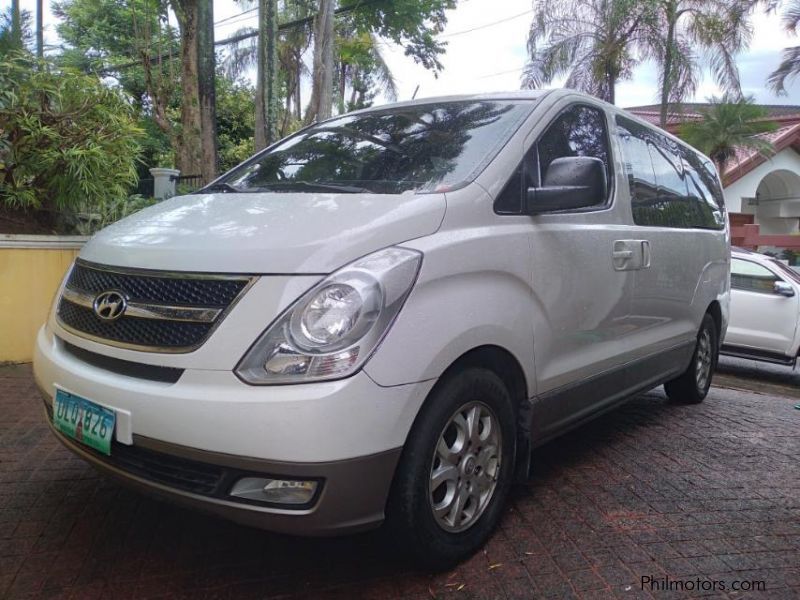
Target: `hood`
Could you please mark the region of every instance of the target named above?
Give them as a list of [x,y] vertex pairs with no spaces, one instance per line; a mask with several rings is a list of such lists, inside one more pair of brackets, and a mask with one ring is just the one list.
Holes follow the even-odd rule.
[[326,274],[359,257],[376,250],[436,232],[443,219],[446,205],[443,194],[417,194],[407,193],[395,195],[320,193],[235,193],[205,194],[175,197],[134,214],[97,233],[84,247],[79,256],[86,260],[107,265],[180,271],[269,274]]

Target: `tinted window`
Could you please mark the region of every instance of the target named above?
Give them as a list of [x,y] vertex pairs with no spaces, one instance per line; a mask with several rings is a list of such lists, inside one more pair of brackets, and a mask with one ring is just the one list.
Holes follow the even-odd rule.
[[585,105],[576,105],[561,113],[542,136],[537,144],[539,167],[539,177],[542,181],[550,163],[557,158],[575,156],[595,157],[602,160],[606,168],[607,182],[611,183],[609,164],[609,150],[606,124],[603,110]]
[[494,205],[495,212],[503,214],[519,214],[522,210],[522,202],[528,188],[539,186],[539,181],[536,155],[536,144],[528,151],[496,199]]
[[416,105],[344,116],[315,125],[298,133],[236,168],[221,180],[242,191],[336,191],[336,186],[379,193],[398,193],[406,191],[446,191],[473,179],[507,141],[533,107],[533,102],[489,101],[464,101],[425,105]]
[[631,207],[634,221],[637,225],[686,228],[709,228],[720,229],[724,227],[724,214],[721,203],[721,195],[714,171],[710,171],[699,155],[644,125],[619,117],[617,122],[631,195]]
[[774,294],[774,283],[780,279],[768,269],[754,262],[736,259],[734,257],[731,264],[731,287],[735,289]]

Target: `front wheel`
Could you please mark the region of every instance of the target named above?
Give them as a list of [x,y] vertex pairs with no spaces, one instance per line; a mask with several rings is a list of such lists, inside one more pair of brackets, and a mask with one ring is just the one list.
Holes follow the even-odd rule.
[[416,420],[408,439],[395,479],[386,517],[394,536],[419,565],[432,570],[446,569],[470,556],[483,545],[500,518],[514,470],[516,438],[515,419],[511,396],[500,378],[491,371],[481,368],[468,368],[449,377],[435,388]]
[[672,402],[687,404],[697,404],[704,400],[708,392],[714,372],[716,368],[719,354],[718,334],[715,322],[710,315],[706,313],[701,325],[691,363],[685,372],[677,378],[666,383],[664,387],[667,395]]

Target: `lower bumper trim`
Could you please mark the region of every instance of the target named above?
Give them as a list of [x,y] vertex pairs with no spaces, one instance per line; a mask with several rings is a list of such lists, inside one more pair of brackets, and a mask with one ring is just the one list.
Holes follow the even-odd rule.
[[[303,479],[315,478],[323,482],[313,500],[305,507],[281,508],[256,502],[242,502],[227,495],[232,483],[218,483],[213,494],[209,495],[178,488],[147,476],[123,463],[115,462],[57,431],[48,415],[48,425],[61,443],[100,471],[137,490],[186,506],[223,517],[243,524],[281,533],[312,536],[338,535],[376,528],[382,523],[390,486],[401,452],[400,448],[364,457],[321,463],[293,463],[235,456],[179,446],[134,435],[134,444],[140,457],[144,453],[158,454],[160,460],[170,457],[184,461],[190,460],[208,473],[225,472],[233,475],[233,482],[243,473]],[[111,454],[125,452],[123,444],[115,444]]]

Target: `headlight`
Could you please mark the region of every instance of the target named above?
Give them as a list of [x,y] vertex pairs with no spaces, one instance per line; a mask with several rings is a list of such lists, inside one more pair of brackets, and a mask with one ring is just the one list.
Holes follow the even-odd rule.
[[246,383],[257,384],[299,383],[346,377],[360,368],[379,344],[399,312],[415,281],[422,259],[421,252],[402,248],[387,248],[357,260],[332,274],[306,293],[284,312],[261,336],[246,354],[235,370]]

